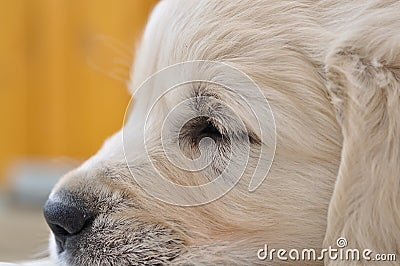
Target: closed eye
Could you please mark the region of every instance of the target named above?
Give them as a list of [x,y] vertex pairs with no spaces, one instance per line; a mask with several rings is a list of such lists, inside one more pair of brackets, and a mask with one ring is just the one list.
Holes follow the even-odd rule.
[[206,121],[206,122],[203,126],[203,127],[198,134],[198,137],[201,139],[205,137],[209,137],[215,140],[222,139],[222,137],[223,137],[221,133],[215,126],[211,121]]
[[182,127],[180,131],[179,138],[180,145],[184,143],[190,144],[192,146],[197,146],[201,139],[208,137],[214,140],[218,144],[225,144],[229,143],[232,138],[241,141],[245,142],[249,141],[251,145],[252,144],[261,144],[261,142],[257,136],[251,132],[227,132],[223,126],[214,122],[212,118],[204,116],[200,116],[190,120]]
[[223,139],[223,136],[219,130],[211,120],[209,117],[203,116],[199,116],[188,121],[181,129],[179,136],[180,140],[188,141],[192,145],[198,145],[201,139],[207,137],[212,138],[216,143]]

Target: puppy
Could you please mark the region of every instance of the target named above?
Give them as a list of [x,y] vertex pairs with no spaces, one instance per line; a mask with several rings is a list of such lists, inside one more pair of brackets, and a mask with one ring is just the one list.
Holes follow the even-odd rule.
[[121,130],[107,140],[99,152],[79,167],[62,178],[53,190],[44,208],[45,217],[51,229],[50,244],[51,259],[59,265],[71,266],[84,265],[248,265],[252,264],[359,265],[368,261],[347,261],[325,257],[301,260],[272,258],[265,247],[280,249],[314,249],[319,255],[326,247],[343,245],[337,239],[346,240],[348,248],[371,249],[373,253],[398,253],[400,249],[400,104],[400,3],[396,1],[360,1],[348,3],[331,0],[320,1],[208,0],[195,1],[167,0],[159,3],[151,15],[135,60],[130,85],[134,100]]

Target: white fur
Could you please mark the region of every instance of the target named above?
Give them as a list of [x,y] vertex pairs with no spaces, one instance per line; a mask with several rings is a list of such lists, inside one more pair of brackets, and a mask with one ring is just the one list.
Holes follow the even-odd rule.
[[[400,6],[396,1],[358,1],[347,3],[340,1],[265,1],[261,0],[229,1],[189,1],[167,0],[160,3],[155,9],[147,26],[135,60],[130,87],[132,93],[151,75],[168,66],[190,60],[210,60],[223,62],[245,72],[259,85],[270,104],[275,118],[277,138],[276,155],[268,177],[254,193],[248,193],[247,186],[250,176],[245,174],[243,180],[230,192],[222,198],[209,204],[197,207],[182,208],[165,204],[140,191],[123,168],[115,167],[115,163],[124,161],[122,131],[107,140],[102,149],[78,169],[64,178],[51,194],[54,198],[60,188],[114,195],[114,201],[123,193],[136,196],[144,210],[134,213],[128,209],[118,210],[127,219],[134,217],[148,217],[148,223],[157,222],[171,228],[185,243],[184,251],[170,263],[216,264],[265,264],[257,259],[256,251],[266,243],[276,248],[319,248],[335,244],[337,237],[345,236],[351,247],[370,248],[378,252],[398,253],[400,248],[399,178],[400,116],[399,106],[400,26],[398,18]],[[157,85],[135,95],[135,106],[123,131],[132,152],[128,164],[139,165],[134,172],[152,182],[150,165],[143,163],[143,154],[139,152],[143,143],[136,141],[143,138],[146,113],[159,93]],[[161,122],[169,109],[180,99],[187,97],[184,91],[172,96],[166,95],[156,117],[150,117],[145,129],[151,142],[150,153],[157,155],[161,151],[160,136]],[[202,174],[189,176],[177,171],[162,157],[157,157],[164,172],[170,179],[179,183],[188,184],[204,181]],[[219,71],[202,72],[195,69],[186,74],[195,77],[202,75],[212,79]],[[238,115],[249,124],[253,123],[245,109],[237,108]],[[122,177],[113,183],[105,178],[115,172]],[[240,102],[239,98],[229,95],[231,104]],[[241,93],[251,97],[252,92],[243,87]],[[102,263],[100,259],[86,259],[88,263]],[[97,173],[110,165],[104,176]],[[255,160],[249,162],[249,168],[256,168]],[[251,105],[259,106],[258,99],[252,99]],[[112,217],[97,221],[107,224]],[[318,264],[322,262],[301,262],[301,264]],[[336,261],[325,261],[331,264],[341,264]],[[183,198],[191,195],[176,195]]]

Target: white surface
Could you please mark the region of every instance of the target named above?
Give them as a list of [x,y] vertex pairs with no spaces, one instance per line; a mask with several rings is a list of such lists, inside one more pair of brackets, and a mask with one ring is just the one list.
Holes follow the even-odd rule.
[[0,261],[3,262],[27,261],[41,258],[47,254],[47,250],[49,234],[49,230],[44,220],[41,208],[25,207],[19,206],[8,206],[0,210]]
[[54,264],[48,259],[43,259],[41,260],[33,261],[29,262],[13,263],[0,262],[0,266],[35,266],[52,266],[56,265]]

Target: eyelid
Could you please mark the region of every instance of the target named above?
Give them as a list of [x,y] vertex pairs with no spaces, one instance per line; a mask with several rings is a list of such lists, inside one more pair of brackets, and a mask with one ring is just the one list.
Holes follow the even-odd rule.
[[219,123],[214,120],[215,119],[209,118],[207,122],[211,124],[221,135],[225,136],[227,132],[226,131],[225,127],[224,127]]
[[200,133],[205,133],[203,134],[209,133],[217,135],[217,134],[223,137],[224,135],[221,131],[218,125],[216,125],[213,121],[209,120],[207,121],[207,125],[202,129]]
[[[210,119],[209,122],[211,122],[216,129],[218,130],[221,135],[223,139],[229,139],[229,136],[234,135],[236,135],[239,139],[243,139],[248,138],[250,144],[255,144],[259,145],[262,143],[260,137],[252,131],[246,127],[246,130],[244,131],[242,130],[239,132],[230,133],[225,126],[221,126],[221,124],[217,122],[216,123],[214,119]],[[222,131],[221,129],[222,127]]]
[[229,136],[236,135],[238,139],[243,139],[248,138],[249,142],[252,144],[256,144],[260,145],[262,142],[259,136],[254,132],[248,128],[247,129],[247,126],[245,130],[241,130],[238,132],[234,130],[229,131],[225,128],[227,127],[223,127],[222,126],[223,130],[220,130],[220,127],[222,127],[218,124],[216,125],[213,123],[223,137],[224,138],[229,138]]

